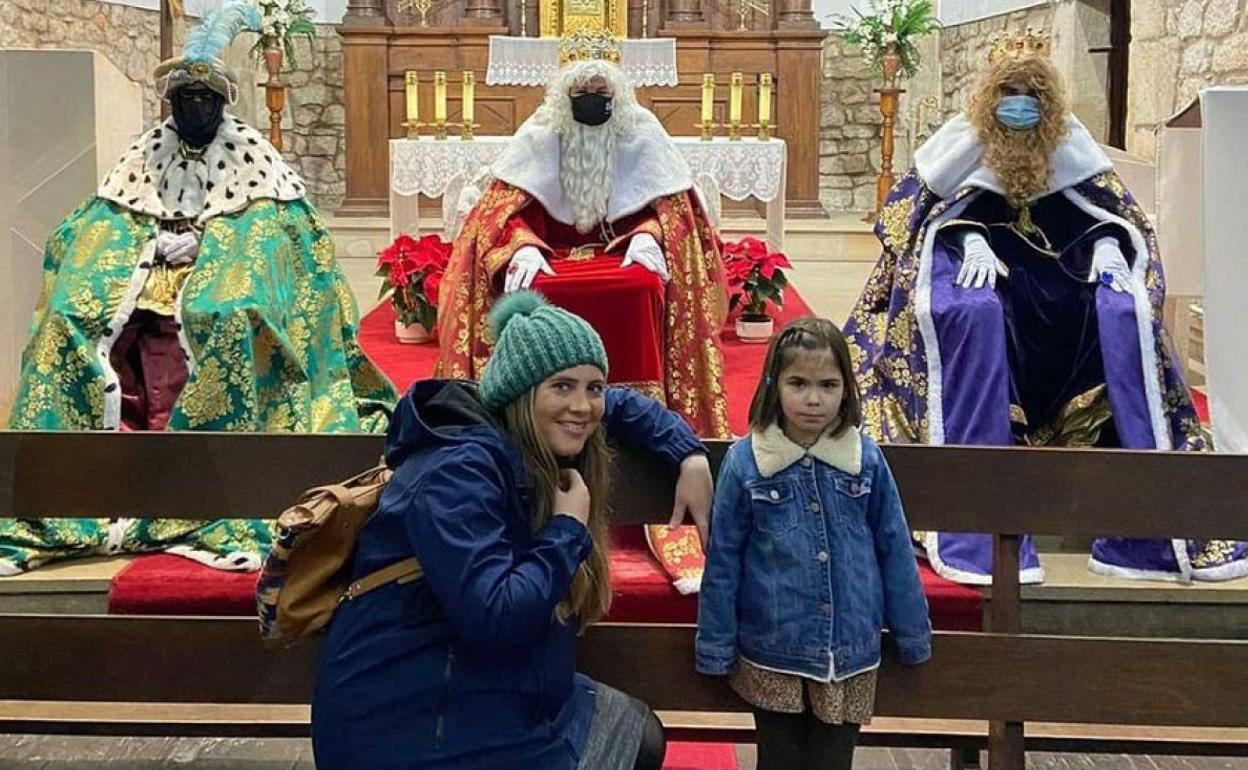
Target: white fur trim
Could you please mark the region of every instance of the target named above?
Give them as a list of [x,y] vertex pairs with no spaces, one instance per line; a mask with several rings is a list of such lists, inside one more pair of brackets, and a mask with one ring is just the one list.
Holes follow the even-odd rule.
[[227,114],[212,142],[207,145],[200,158],[183,158],[179,152],[180,144],[172,118],[144,134],[127,150],[101,183],[97,195],[129,210],[164,220],[195,219],[201,224],[213,217],[233,213],[246,208],[253,201],[265,199],[292,201],[304,197],[305,186],[298,173],[285,162],[280,154],[260,133],[237,118]]
[[1232,580],[1248,575],[1248,558],[1213,567],[1203,568],[1193,568],[1192,573],[1192,578],[1197,581],[1208,582],[1218,582]]
[[96,342],[96,355],[103,374],[104,384],[102,412],[104,430],[118,429],[120,422],[122,392],[118,376],[111,364],[111,351],[133,312],[151,271],[156,255],[156,240],[153,236],[140,250],[139,263],[135,267],[125,294],[115,313],[106,324],[108,332]]
[[1135,255],[1135,263],[1132,267],[1131,293],[1135,307],[1138,340],[1141,356],[1143,383],[1148,404],[1151,425],[1154,436],[1155,449],[1168,450],[1172,448],[1170,432],[1167,426],[1162,400],[1161,383],[1157,375],[1156,341],[1153,332],[1153,317],[1146,284],[1146,277],[1150,254],[1142,234],[1133,224],[1095,205],[1072,189],[1066,189],[1062,193],[1081,210],[1102,222],[1111,222],[1123,228],[1129,235]]
[[[1004,194],[1004,189],[994,173],[983,164],[983,148],[975,130],[963,112],[948,121],[914,153],[915,168],[925,183],[943,199],[968,186]],[[1112,168],[1112,162],[1080,121],[1072,115],[1067,118],[1067,135],[1050,155],[1050,176],[1048,188],[1032,198],[1037,199],[1072,186]]]
[[822,462],[852,475],[857,475],[861,472],[862,460],[862,440],[859,430],[852,425],[838,436],[824,435],[808,450],[789,439],[778,424],[774,423],[761,432],[752,432],[751,446],[755,462],[761,475],[769,478],[797,462],[808,454]]
[[699,593],[702,580],[702,574],[700,573],[695,576],[688,576],[680,578],[673,582],[674,588],[682,595],[690,595]]
[[1143,579],[1182,583],[1190,583],[1192,579],[1181,572],[1172,572],[1156,570],[1145,570],[1114,565],[1099,561],[1093,556],[1089,556],[1088,568],[1091,572],[1104,576],[1131,579]]
[[119,553],[123,550],[126,531],[135,520],[132,518],[120,518],[113,521],[109,524],[105,542],[99,549],[101,553],[111,555]]
[[253,572],[260,569],[262,562],[260,554],[252,552],[238,551],[223,555],[197,549],[187,545],[179,545],[164,549],[168,553],[184,557],[218,570],[241,572]]
[[[607,209],[606,222],[613,222],[640,211],[658,198],[692,189],[693,183],[690,170],[661,123],[650,111],[637,105],[632,127],[617,137],[611,172],[611,189]],[[554,129],[534,116],[524,122],[490,170],[495,177],[532,195],[553,219],[568,225],[576,223],[572,206],[565,196],[560,178],[560,138]]]
[[[991,586],[992,576],[964,571],[948,565],[940,556],[938,546],[938,532],[925,532],[919,540],[921,549],[919,554],[928,561],[934,571],[941,577],[964,585],[983,586]],[[1019,568],[1019,585],[1041,584],[1045,577],[1043,567]]]

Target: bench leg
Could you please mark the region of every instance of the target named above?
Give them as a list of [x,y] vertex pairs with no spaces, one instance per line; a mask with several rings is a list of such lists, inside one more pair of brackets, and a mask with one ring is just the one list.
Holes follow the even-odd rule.
[[1024,725],[1020,722],[1004,722],[992,721],[989,730],[989,770],[1025,770]]
[[980,751],[975,748],[952,748],[950,751],[950,770],[979,770],[980,766]]

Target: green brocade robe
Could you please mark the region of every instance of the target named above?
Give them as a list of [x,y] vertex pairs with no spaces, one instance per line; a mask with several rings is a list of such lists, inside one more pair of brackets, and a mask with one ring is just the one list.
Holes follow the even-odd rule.
[[[393,388],[363,354],[357,339],[358,309],[336,259],[330,236],[313,208],[301,198],[293,200],[254,199],[239,211],[205,220],[197,259],[178,300],[176,317],[189,375],[167,424],[170,430],[283,432],[382,432],[396,398]],[[110,341],[121,331],[153,265],[157,220],[96,196],[72,213],[50,237],[44,257],[44,282],[26,349],[9,427],[18,430],[110,430],[119,424],[121,389],[109,361]],[[166,550],[224,569],[256,569],[271,540],[268,523],[248,520],[187,521],[65,519],[37,521],[0,519],[0,575],[18,572],[55,558],[104,552]]]

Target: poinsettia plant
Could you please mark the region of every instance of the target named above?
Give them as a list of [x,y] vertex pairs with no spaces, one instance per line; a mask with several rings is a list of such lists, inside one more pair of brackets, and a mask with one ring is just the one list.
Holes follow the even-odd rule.
[[379,298],[391,291],[391,303],[400,322],[407,325],[419,322],[428,330],[434,329],[437,317],[438,290],[451,255],[451,244],[442,240],[437,234],[430,234],[417,239],[401,233],[391,244],[379,253],[377,276],[384,278]]
[[783,306],[783,291],[789,282],[782,269],[791,269],[791,264],[783,253],[771,251],[765,243],[756,238],[748,236],[736,242],[725,242],[720,245],[726,270],[730,313],[741,306],[745,316],[766,317],[766,304],[769,300],[777,307]]

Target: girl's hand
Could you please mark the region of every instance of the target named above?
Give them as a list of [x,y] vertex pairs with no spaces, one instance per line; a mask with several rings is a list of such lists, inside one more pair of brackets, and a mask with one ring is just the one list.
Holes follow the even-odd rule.
[[680,526],[684,520],[687,511],[696,526],[704,548],[709,544],[709,523],[713,497],[713,482],[708,458],[705,454],[697,453],[687,457],[680,463],[680,472],[675,490],[673,512],[668,526],[673,527]]
[[554,495],[553,508],[554,515],[565,515],[574,518],[583,525],[587,526],[589,517],[591,497],[583,478],[577,470],[564,468],[561,472],[561,482]]

